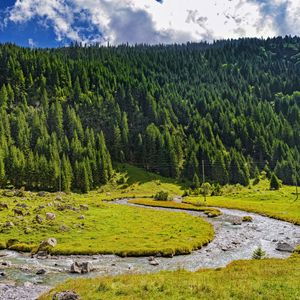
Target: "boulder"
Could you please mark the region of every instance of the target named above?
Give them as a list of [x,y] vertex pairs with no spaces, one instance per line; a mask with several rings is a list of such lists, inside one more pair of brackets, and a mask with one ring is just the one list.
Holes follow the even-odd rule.
[[80,263],[76,261],[71,265],[70,272],[73,273],[84,274],[89,273],[94,270],[92,263],[88,262],[84,262]]
[[70,270],[71,273],[75,273],[80,274],[81,272],[81,268],[79,263],[75,261],[76,262],[72,263]]
[[0,276],[3,277],[7,276],[6,275],[6,273],[4,272],[0,272]]
[[47,214],[46,212],[46,220],[54,220],[56,217],[57,216],[53,213],[48,212]]
[[39,251],[42,250],[47,247],[52,247],[52,248],[56,247],[57,243],[57,240],[54,238],[49,238],[46,240],[42,241],[39,247]]
[[290,253],[294,251],[294,249],[290,244],[283,242],[279,242],[276,246],[276,250],[284,252],[290,252]]
[[40,215],[36,215],[35,220],[38,222],[36,223],[42,224],[43,220],[43,219]]
[[81,273],[83,274],[90,273],[94,269],[92,264],[89,262],[83,262],[81,265]]
[[40,197],[44,197],[46,194],[46,192],[44,191],[40,191],[36,194]]
[[54,295],[52,299],[53,300],[79,300],[80,298],[80,296],[74,292],[72,291],[62,291],[64,292],[59,292]]
[[89,209],[88,205],[81,204],[80,207],[81,210],[89,210]]

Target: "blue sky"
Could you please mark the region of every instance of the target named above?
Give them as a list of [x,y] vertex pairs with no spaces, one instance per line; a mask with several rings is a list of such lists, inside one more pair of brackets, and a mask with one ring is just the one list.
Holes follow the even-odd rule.
[[13,42],[19,45],[31,47],[54,47],[66,45],[73,41],[79,41],[85,43],[99,42],[105,44],[109,41],[111,44],[130,43],[146,43],[153,44],[208,40],[227,38],[250,37],[270,37],[280,35],[300,35],[300,0],[202,0],[72,0],[0,0],[0,42]]

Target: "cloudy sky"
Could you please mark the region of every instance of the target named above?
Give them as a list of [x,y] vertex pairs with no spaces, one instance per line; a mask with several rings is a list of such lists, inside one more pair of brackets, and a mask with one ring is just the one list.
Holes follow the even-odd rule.
[[74,41],[80,41],[84,43],[99,42],[105,44],[109,41],[111,44],[130,43],[144,43],[155,44],[206,40],[211,41],[215,39],[246,37],[270,37],[280,35],[300,35],[300,0],[0,0],[0,42],[10,41],[24,46],[37,47],[62,46]]

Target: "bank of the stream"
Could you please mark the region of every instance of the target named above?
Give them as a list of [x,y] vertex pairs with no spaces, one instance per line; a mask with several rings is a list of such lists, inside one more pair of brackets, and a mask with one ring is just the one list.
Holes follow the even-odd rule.
[[[215,238],[211,243],[199,250],[193,252],[189,255],[182,255],[171,258],[157,257],[158,265],[154,266],[150,264],[147,257],[129,257],[123,258],[113,255],[73,256],[60,256],[43,259],[32,258],[28,255],[10,251],[1,251],[0,256],[2,261],[9,262],[10,267],[1,267],[6,274],[5,279],[1,278],[0,280],[9,286],[12,282],[18,286],[30,283],[32,283],[32,290],[44,285],[46,289],[69,278],[77,279],[76,278],[138,273],[149,273],[168,270],[173,271],[179,269],[185,269],[191,271],[195,271],[202,268],[214,268],[223,267],[235,260],[251,258],[253,251],[260,245],[270,258],[286,258],[291,254],[288,252],[283,252],[276,250],[278,243],[283,242],[287,243],[293,246],[300,244],[300,227],[289,223],[254,214],[236,210],[226,209],[220,209],[222,213],[220,217],[206,219],[213,224],[215,231]],[[69,273],[70,267],[74,261],[82,262],[87,261],[91,262],[96,270],[94,272],[84,275],[73,275]],[[191,215],[205,217],[204,212],[175,209],[171,210],[174,212],[184,212]],[[239,225],[232,225],[245,216],[252,216],[252,222],[243,222]],[[17,291],[17,287],[6,288],[4,296]],[[125,199],[118,201],[117,205],[121,204],[134,206]],[[35,275],[39,269],[45,269],[46,274],[42,275]],[[171,209],[149,207],[148,210],[162,210],[167,211]],[[23,294],[23,298],[19,297],[13,299],[26,299]]]

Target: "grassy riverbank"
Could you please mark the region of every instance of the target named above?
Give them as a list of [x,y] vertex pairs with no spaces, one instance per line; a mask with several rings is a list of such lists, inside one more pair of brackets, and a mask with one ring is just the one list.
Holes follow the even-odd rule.
[[114,277],[105,277],[99,278],[70,280],[58,286],[46,294],[39,298],[39,300],[52,300],[53,296],[56,292],[69,290],[74,291],[80,295],[83,300],[106,299],[176,299],[283,299],[300,299],[300,283],[299,279],[300,273],[300,256],[295,254],[292,258],[283,260],[279,259],[252,260],[236,261],[230,264],[225,268],[200,270],[197,272],[189,272],[181,270],[173,272],[162,272],[154,274],[140,275],[125,275]]
[[261,214],[274,218],[300,225],[300,197],[296,201],[295,187],[288,186],[284,186],[277,191],[269,189],[269,184],[268,180],[261,180],[259,184],[248,187],[235,187],[231,186],[223,188],[223,195],[219,196],[209,196],[206,203],[203,202],[201,196],[189,196],[184,199],[184,203],[199,204],[199,201],[202,205],[211,206],[216,206],[228,208],[238,209]]
[[[76,199],[64,196],[62,201],[55,200],[54,195],[50,194],[46,197],[31,197],[25,200],[21,200],[14,197],[1,199],[2,203],[5,202],[9,207],[0,211],[0,247],[24,251],[29,251],[35,248],[45,238],[53,237],[57,239],[58,245],[50,251],[56,254],[79,254],[114,253],[121,256],[143,256],[161,253],[166,256],[189,253],[212,240],[214,234],[212,226],[200,218],[193,217],[184,213],[157,211],[119,205],[103,203],[89,203],[88,207],[80,207]],[[23,212],[23,216],[14,216],[13,209],[18,204],[26,204],[28,208],[24,209],[17,206]],[[55,220],[46,220],[46,212],[55,213]],[[38,213],[43,220],[40,225],[35,219]],[[12,226],[8,226],[8,222],[12,222]]]
[[128,202],[130,203],[147,206],[154,207],[159,207],[176,209],[187,210],[198,211],[202,212],[211,217],[216,217],[222,214],[221,213],[218,209],[202,206],[197,206],[193,204],[183,203],[179,203],[172,201],[159,201],[151,199],[144,198],[142,199],[137,199],[129,200]]

